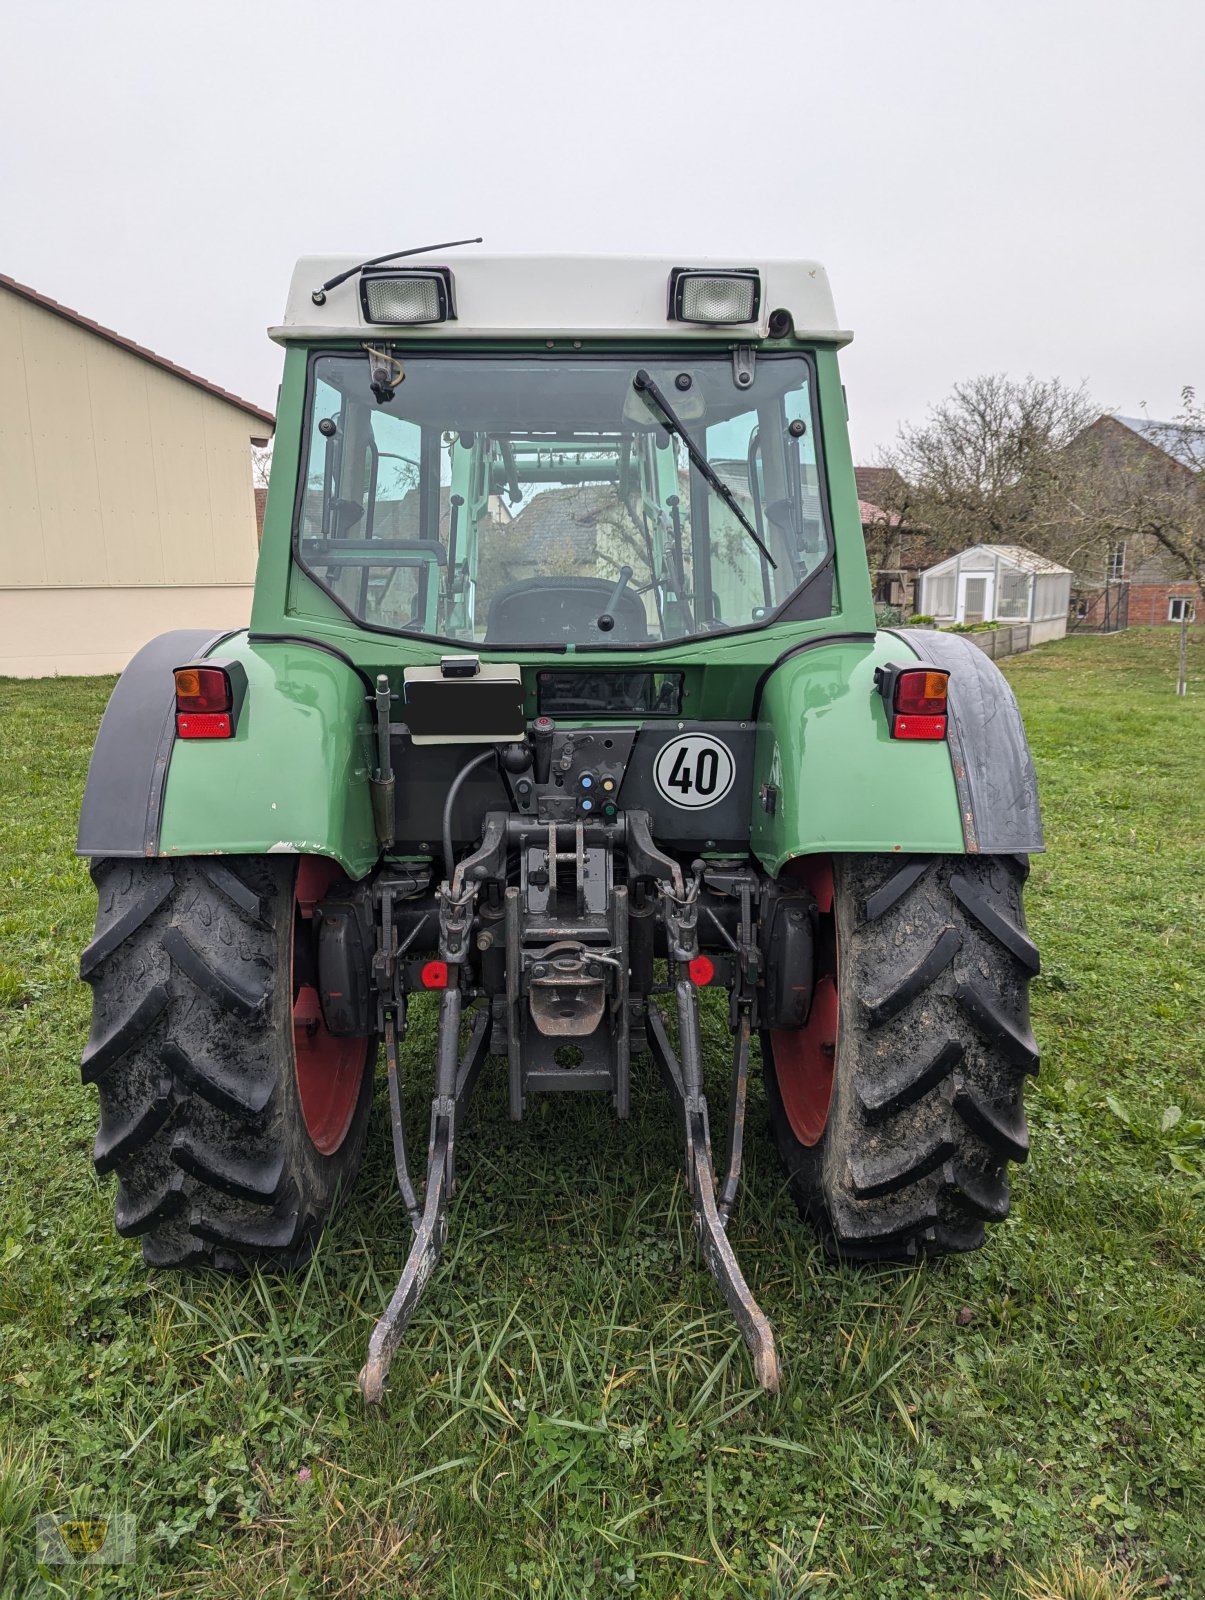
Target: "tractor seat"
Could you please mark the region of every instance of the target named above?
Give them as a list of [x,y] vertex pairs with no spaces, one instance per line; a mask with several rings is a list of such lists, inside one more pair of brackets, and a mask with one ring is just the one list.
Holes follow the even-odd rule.
[[565,641],[577,643],[641,643],[649,640],[646,613],[640,597],[626,589],[611,610],[616,625],[608,632],[599,631],[596,620],[607,608],[616,584],[610,580],[580,577],[537,577],[510,584],[493,595],[488,614],[485,645],[518,647]]

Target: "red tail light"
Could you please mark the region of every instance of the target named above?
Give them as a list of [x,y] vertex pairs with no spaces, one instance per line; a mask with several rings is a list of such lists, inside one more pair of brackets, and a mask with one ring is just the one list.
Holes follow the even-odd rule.
[[923,665],[904,667],[893,665],[876,668],[876,682],[883,696],[890,731],[894,738],[910,740],[940,740],[946,738],[947,722],[948,671]]
[[897,716],[894,720],[892,729],[893,737],[901,739],[926,740],[940,740],[945,738],[947,722],[945,716]]
[[226,739],[232,736],[231,720],[227,713],[202,713],[192,714],[177,712],[177,736],[182,739]]

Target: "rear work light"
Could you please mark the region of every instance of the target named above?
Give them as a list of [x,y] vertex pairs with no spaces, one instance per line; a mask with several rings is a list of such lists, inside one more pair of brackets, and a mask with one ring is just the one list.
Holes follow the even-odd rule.
[[245,671],[239,662],[188,664],[174,670],[177,737],[184,739],[227,739],[233,736],[246,685]]
[[922,664],[904,667],[892,664],[876,669],[875,680],[884,700],[889,729],[893,738],[930,741],[945,739],[947,730],[947,703],[949,672]]
[[455,320],[451,271],[442,269],[403,269],[363,275],[360,281],[360,297],[365,320],[374,324],[393,325],[419,325]]
[[746,323],[756,321],[761,302],[761,286],[759,273],[749,268],[730,272],[706,272],[678,267],[671,273],[669,291],[669,318],[676,321],[709,324]]

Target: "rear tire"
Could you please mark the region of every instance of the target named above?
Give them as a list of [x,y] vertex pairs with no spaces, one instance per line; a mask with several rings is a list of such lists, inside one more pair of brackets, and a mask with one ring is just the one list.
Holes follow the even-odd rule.
[[331,862],[284,856],[153,860],[97,859],[91,869],[98,892],[96,935],[81,959],[81,976],[93,989],[93,1025],[82,1063],[83,1079],[100,1090],[100,1126],[93,1153],[97,1172],[118,1175],[117,1232],[141,1238],[145,1261],[152,1266],[209,1265],[220,1269],[291,1268],[307,1260],[324,1224],[352,1187],[362,1156],[373,1089],[370,1041],[334,1041],[325,1031],[308,978],[312,954],[306,914],[318,885],[337,871]]
[[[826,1041],[763,1036],[763,1057],[774,1138],[800,1211],[816,1226],[828,1251],[842,1256],[893,1259],[974,1249],[983,1242],[986,1222],[1000,1221],[1009,1211],[1008,1162],[1026,1160],[1028,1140],[1023,1100],[1024,1077],[1038,1071],[1038,1050],[1029,1026],[1028,984],[1038,970],[1038,954],[1025,930],[1021,891],[1029,867],[1025,857],[833,857],[829,963],[837,996],[835,1053]],[[822,889],[818,969],[824,971],[825,920]],[[826,1045],[830,1062],[826,1088],[821,1050]],[[800,862],[799,875],[815,877],[816,867]]]

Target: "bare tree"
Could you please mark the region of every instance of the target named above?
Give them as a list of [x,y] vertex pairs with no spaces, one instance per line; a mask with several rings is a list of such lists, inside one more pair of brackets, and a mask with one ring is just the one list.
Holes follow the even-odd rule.
[[269,481],[274,440],[270,439],[265,445],[252,445],[252,476],[253,486],[258,489],[267,489]]
[[[1073,389],[1057,379],[1013,379],[1004,374],[985,374],[956,385],[948,398],[931,408],[923,423],[903,425],[896,446],[884,454],[883,465],[894,467],[909,488],[908,521],[925,529],[936,559],[974,543],[1035,544],[1035,530],[1054,526],[1053,508],[1062,494],[1065,449],[1095,415],[1083,386]],[[888,514],[898,514],[902,508],[887,507]]]

